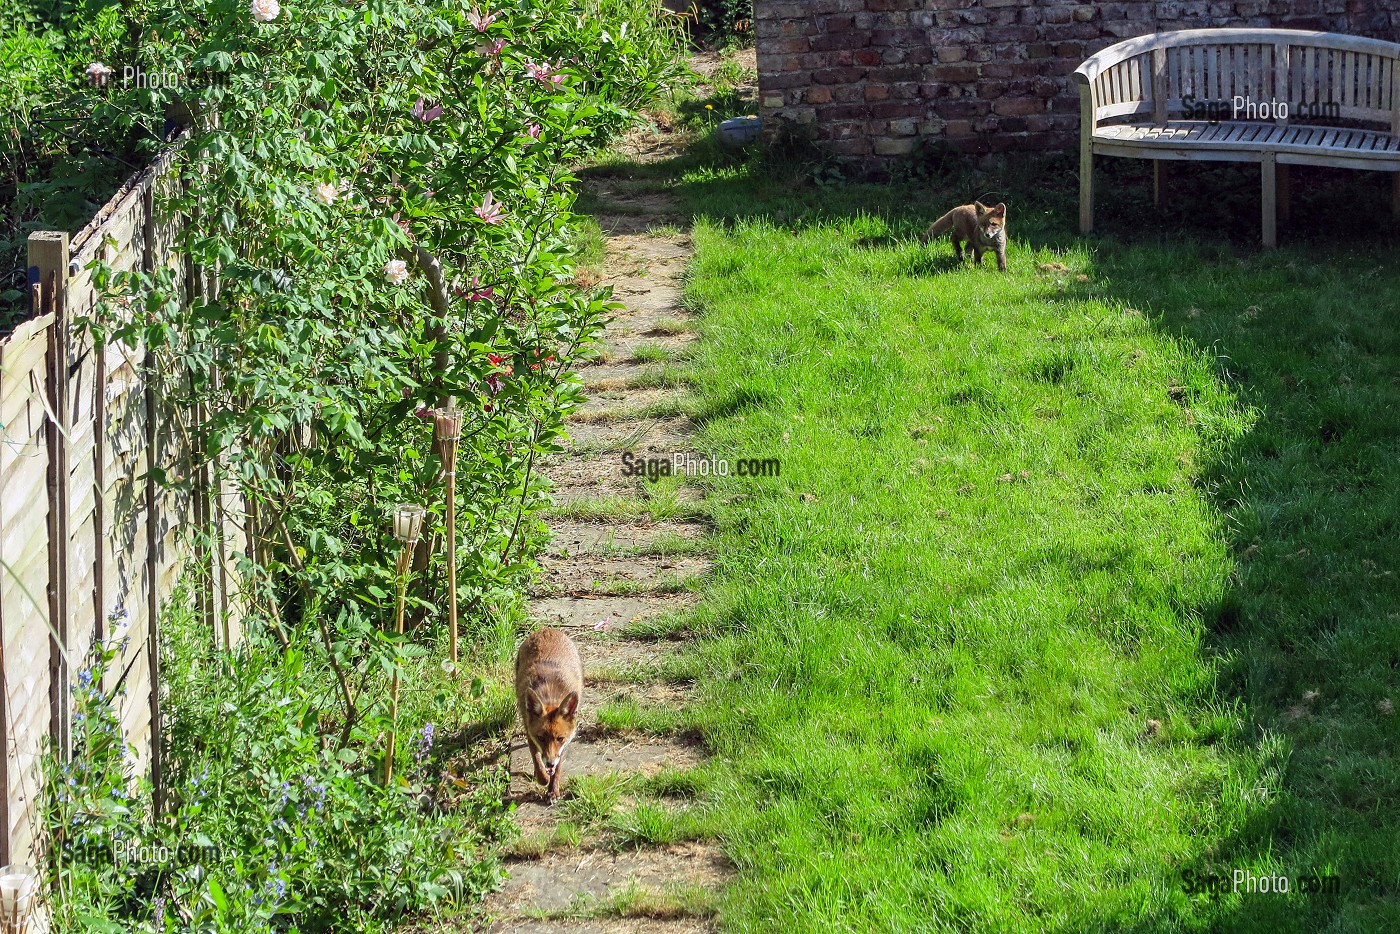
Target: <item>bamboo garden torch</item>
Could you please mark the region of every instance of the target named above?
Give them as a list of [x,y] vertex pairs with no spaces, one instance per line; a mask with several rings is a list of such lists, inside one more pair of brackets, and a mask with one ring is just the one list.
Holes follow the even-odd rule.
[[439,452],[446,475],[446,512],[447,556],[450,660],[454,671],[458,660],[458,611],[457,568],[455,525],[455,497],[458,445],[461,435],[463,412],[453,404],[435,411],[435,427],[440,446]]
[[[413,554],[421,534],[422,521],[425,513],[424,507],[414,504],[402,504],[395,507],[393,515],[393,534],[402,546],[397,562],[398,588],[396,611],[396,633],[400,638],[404,633],[404,622],[407,578]],[[392,677],[391,698],[391,722],[385,761],[384,780],[386,786],[391,782],[396,742],[395,727],[397,717],[400,677],[397,664]]]

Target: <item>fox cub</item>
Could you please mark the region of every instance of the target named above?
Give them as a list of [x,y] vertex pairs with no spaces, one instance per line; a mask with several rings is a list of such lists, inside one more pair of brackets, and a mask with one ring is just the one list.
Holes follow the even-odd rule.
[[952,240],[958,260],[963,258],[962,242],[966,241],[972,249],[974,263],[980,264],[984,251],[995,251],[999,270],[1006,273],[1006,206],[1002,202],[993,207],[988,207],[979,202],[954,208],[934,222],[921,240],[924,244],[952,229]]
[[515,684],[518,711],[531,749],[535,781],[548,785],[547,793],[551,800],[559,798],[562,779],[562,757],[564,749],[574,737],[577,727],[578,708],[582,698],[584,676],[580,655],[574,642],[564,633],[551,627],[534,632],[522,643],[517,654]]

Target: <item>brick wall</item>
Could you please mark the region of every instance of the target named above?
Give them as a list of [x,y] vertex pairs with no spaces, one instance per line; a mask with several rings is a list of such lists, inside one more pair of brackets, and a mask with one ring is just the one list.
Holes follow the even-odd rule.
[[1044,0],[754,0],[761,111],[767,125],[788,124],[812,135],[832,151],[873,162],[910,153],[920,138],[946,139],[970,154],[1065,148],[1077,142],[1079,97],[1070,73],[1089,55],[1121,39],[1163,30],[1233,26],[1317,29],[1400,41],[1400,0],[1120,0],[1078,3]]

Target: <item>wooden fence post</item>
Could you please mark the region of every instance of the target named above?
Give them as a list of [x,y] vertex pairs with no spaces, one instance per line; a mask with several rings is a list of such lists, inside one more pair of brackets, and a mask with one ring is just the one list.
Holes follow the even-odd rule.
[[69,343],[66,295],[69,272],[69,235],[65,232],[33,232],[27,241],[30,281],[36,283],[40,304],[33,312],[54,315],[48,334],[45,396],[49,413],[45,433],[48,458],[47,494],[48,502],[48,601],[50,638],[49,685],[50,715],[49,733],[61,757],[71,754],[71,703],[68,661],[70,647],[68,601],[69,523],[67,443],[67,401]]
[[[158,412],[153,383],[156,378],[150,348],[145,346],[141,367],[145,422],[146,466],[145,489],[146,519],[147,632],[150,691],[152,807],[156,815],[162,814],[164,795],[163,755],[163,728],[160,699],[161,680],[159,651],[160,573],[158,502],[155,475],[158,464],[158,434],[156,427]],[[153,274],[157,264],[155,237],[156,233],[155,175],[147,179],[143,195],[143,245],[142,268],[147,275]]]

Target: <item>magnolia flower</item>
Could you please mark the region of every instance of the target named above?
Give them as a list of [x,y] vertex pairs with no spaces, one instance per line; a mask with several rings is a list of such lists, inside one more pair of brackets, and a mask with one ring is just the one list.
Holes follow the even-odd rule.
[[426,100],[420,96],[411,111],[411,115],[426,123],[435,119],[443,113],[444,109],[441,104],[435,105],[430,108],[426,108]]
[[488,287],[484,289],[480,289],[479,276],[473,275],[471,282],[472,291],[469,297],[471,301],[480,301],[490,299],[494,297],[494,287]]
[[491,13],[483,14],[474,9],[467,14],[467,21],[479,32],[485,32],[489,26],[499,18],[500,13]]
[[391,260],[385,264],[382,271],[391,284],[397,285],[407,280],[409,274],[406,262],[402,260]]
[[482,204],[474,208],[474,211],[480,219],[489,224],[499,224],[504,216],[504,210],[494,199],[494,191],[487,191]]
[[479,44],[476,48],[476,52],[482,55],[494,58],[500,55],[506,45],[506,41],[502,38],[498,38],[488,43]]
[[251,12],[254,19],[259,22],[270,22],[276,19],[280,13],[280,5],[278,0],[251,0]]
[[100,62],[94,62],[87,66],[85,73],[92,85],[96,87],[105,87],[108,81],[113,72],[112,68]]
[[539,140],[542,130],[541,124],[536,123],[530,123],[527,129],[527,135],[534,140]]
[[315,191],[315,197],[322,203],[328,206],[334,203],[340,193],[336,186],[330,183],[323,182],[317,185]]
[[563,83],[565,76],[558,73],[558,65],[527,63],[525,67],[528,76],[542,83],[557,86]]

